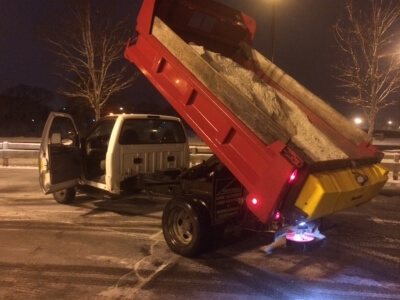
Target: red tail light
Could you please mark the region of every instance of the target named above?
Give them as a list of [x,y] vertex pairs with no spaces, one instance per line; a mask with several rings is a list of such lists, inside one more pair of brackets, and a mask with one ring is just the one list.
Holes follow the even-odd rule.
[[258,199],[255,197],[254,196],[251,200],[251,202],[253,205],[257,205],[258,203]]
[[295,180],[297,176],[298,171],[296,170],[294,170],[290,176],[289,179],[289,183],[292,183],[294,180],[295,182]]
[[277,210],[274,216],[274,220],[277,221],[281,218],[281,213],[278,211]]

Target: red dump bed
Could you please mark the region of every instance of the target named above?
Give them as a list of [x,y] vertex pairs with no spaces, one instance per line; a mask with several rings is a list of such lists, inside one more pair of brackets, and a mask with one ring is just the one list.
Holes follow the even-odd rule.
[[[144,0],[137,22],[137,33],[128,43],[125,54],[126,58],[137,65],[145,75],[182,117],[212,150],[246,188],[250,195],[245,199],[251,211],[263,222],[269,221],[277,208],[282,205],[284,197],[294,202],[309,174],[313,172],[341,167],[345,168],[357,164],[373,164],[380,161],[381,153],[367,142],[366,135],[326,104],[265,58],[250,46],[255,32],[255,21],[245,14],[209,0]],[[205,50],[222,54],[255,74],[272,88],[278,97],[292,102],[303,112],[310,123],[324,134],[332,144],[343,152],[343,157],[314,158],[312,149],[304,150],[297,144],[294,134],[301,135],[301,128],[292,129],[284,126],[285,120],[272,114],[268,115],[250,101],[249,97],[223,76],[214,63],[210,63],[189,44],[201,45]],[[292,183],[290,177],[297,169],[298,179]],[[252,203],[254,198],[260,201]]]

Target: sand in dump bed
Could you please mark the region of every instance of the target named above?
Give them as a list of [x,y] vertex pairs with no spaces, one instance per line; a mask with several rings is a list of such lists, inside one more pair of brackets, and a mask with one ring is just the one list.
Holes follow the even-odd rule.
[[291,135],[291,140],[295,145],[301,149],[314,161],[321,161],[347,158],[347,155],[337,147],[319,130],[311,123],[305,113],[300,110],[294,103],[282,95],[278,93],[268,85],[262,81],[252,72],[245,69],[231,60],[217,53],[205,50],[200,46],[195,46],[191,45],[210,65],[230,82],[236,88],[259,108],[268,115]]

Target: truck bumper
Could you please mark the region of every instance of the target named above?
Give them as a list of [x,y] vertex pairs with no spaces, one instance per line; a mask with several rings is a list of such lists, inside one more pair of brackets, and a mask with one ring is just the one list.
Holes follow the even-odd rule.
[[380,164],[375,164],[362,167],[341,169],[339,170],[319,172],[310,174],[300,194],[295,203],[296,207],[308,215],[307,220],[312,220],[320,218],[369,201],[379,193],[388,179],[388,170]]

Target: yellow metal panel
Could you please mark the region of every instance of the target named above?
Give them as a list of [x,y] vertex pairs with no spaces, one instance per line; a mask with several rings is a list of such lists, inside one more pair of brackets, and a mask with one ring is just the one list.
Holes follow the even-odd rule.
[[[388,179],[388,170],[380,164],[373,165],[360,168],[351,168],[332,171],[320,172],[311,174],[307,180],[298,198],[294,205],[308,215],[308,220],[317,219],[369,201],[379,193]],[[357,179],[361,180],[367,178],[364,183],[359,183]]]

